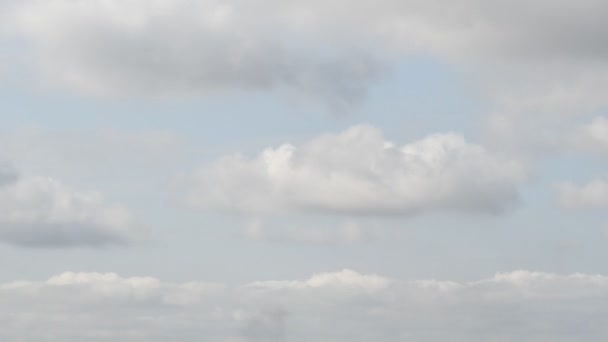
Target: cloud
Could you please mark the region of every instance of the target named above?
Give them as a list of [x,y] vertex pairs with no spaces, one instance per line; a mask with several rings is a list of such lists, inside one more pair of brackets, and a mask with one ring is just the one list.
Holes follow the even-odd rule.
[[608,119],[601,116],[599,116],[594,118],[591,122],[580,126],[574,129],[572,133],[570,134],[569,145],[579,150],[593,152],[603,156],[608,156]]
[[4,2],[2,21],[6,37],[20,42],[21,63],[32,65],[53,90],[61,85],[88,95],[122,97],[138,96],[157,97],[212,96],[220,92],[254,92],[272,89],[311,98],[339,111],[347,110],[365,98],[365,94],[401,63],[407,63],[409,57],[424,58],[448,67],[466,79],[489,109],[481,119],[486,145],[534,160],[562,151],[562,127],[576,125],[575,117],[595,113],[608,105],[603,89],[608,88],[608,65],[604,45],[606,25],[600,14],[608,9],[602,1],[587,0],[569,4],[559,1],[512,1],[507,4],[475,0],[453,2],[409,0],[372,0],[288,1],[264,0],[242,1],[141,0],[109,1],[24,0]]
[[370,53],[360,53],[355,49],[333,48],[329,45],[318,46],[317,42],[306,43],[299,37],[301,33],[291,29],[286,18],[273,17],[267,4],[263,3],[176,0],[178,1],[146,1],[142,0],[73,2],[60,0],[47,2],[31,1],[13,7],[10,29],[30,43],[36,60],[41,70],[48,78],[87,93],[112,96],[135,95],[185,96],[211,93],[227,89],[260,89],[285,87],[295,89],[302,93],[323,98],[338,105],[356,101],[365,92],[366,84],[378,74],[380,66]]
[[218,341],[311,341],[360,341],[381,340],[386,342],[409,340],[439,341],[504,340],[547,341],[601,340],[608,333],[601,314],[607,310],[608,278],[601,275],[579,274],[564,275],[525,271],[499,273],[489,278],[467,282],[431,280],[400,280],[344,270],[337,272],[320,273],[304,280],[265,281],[233,286],[204,282],[172,283],[149,277],[121,277],[112,273],[64,273],[42,281],[18,281],[0,284],[0,302],[4,309],[0,315],[0,337],[7,340],[35,341],[42,339],[53,341],[79,340],[148,341],[164,340],[181,341],[198,341],[202,339]]
[[406,56],[432,56],[479,76],[483,84],[504,106],[525,109],[573,112],[589,111],[607,104],[601,91],[608,83],[608,69],[605,60],[608,50],[604,47],[606,24],[602,15],[608,8],[602,0],[588,0],[571,3],[542,0],[532,2],[519,0],[506,4],[476,0],[469,0],[452,3],[437,0],[425,1],[370,0],[292,1],[260,0],[250,1],[128,0],[46,1],[4,1],[4,32],[25,41],[30,48],[29,55],[49,79],[87,93],[122,96],[126,94],[198,95],[226,89],[245,89],[288,88],[341,104],[358,100],[388,66]]
[[[504,59],[538,61],[550,56],[555,60],[600,60],[607,54],[608,50],[594,43],[604,40],[603,31],[606,25],[600,13],[608,7],[603,1],[589,0],[575,4],[557,3],[546,0],[531,2],[520,0],[511,2],[508,6],[479,0],[470,0],[457,4],[447,4],[440,1],[394,0],[371,1],[367,0],[295,1],[287,3],[274,0],[258,0],[250,2],[232,1],[148,1],[138,0],[116,1],[77,1],[53,0],[45,1],[5,2],[18,16],[11,20],[12,28],[27,34],[39,44],[47,44],[47,49],[60,46],[82,52],[93,50],[97,45],[90,42],[81,47],[66,44],[68,37],[79,38],[88,34],[95,34],[111,45],[102,58],[111,57],[115,47],[127,50],[126,42],[135,43],[136,47],[147,47],[149,52],[162,54],[148,59],[160,61],[180,47],[193,54],[204,44],[215,43],[219,55],[230,57],[256,57],[257,48],[287,48],[290,37],[299,45],[307,43],[318,45],[343,39],[340,50],[357,43],[367,44],[376,39],[384,49],[396,49],[417,52],[421,50],[463,58],[500,57]],[[156,48],[161,41],[174,43],[165,51]],[[276,57],[270,54],[264,58],[252,59],[259,65]],[[76,23],[81,29],[79,33],[68,32],[68,28]],[[222,44],[221,39],[227,39],[234,47]],[[191,37],[192,45],[179,45]],[[120,33],[128,33],[128,37],[121,38]],[[168,41],[172,33],[176,41]]]
[[412,215],[429,211],[444,210],[490,213],[499,213],[510,207],[517,199],[517,185],[525,176],[522,166],[515,161],[498,157],[478,145],[467,143],[462,136],[454,134],[435,134],[402,146],[397,146],[384,138],[378,129],[365,125],[352,127],[340,133],[320,136],[298,147],[288,144],[266,149],[252,160],[240,155],[226,156],[208,165],[204,165],[193,174],[180,180],[186,203],[198,208],[215,208],[253,215],[265,215],[293,211],[317,212],[350,215]]
[[103,202],[100,194],[77,192],[61,182],[55,179],[47,177],[23,177],[10,184],[6,184],[0,187],[0,241],[17,246],[54,248],[83,246],[90,247],[96,247],[127,244],[141,238],[142,230],[141,224],[137,222],[126,208],[119,206],[107,206]]
[[[137,277],[123,278],[113,273],[81,273],[67,272],[50,278],[44,282],[43,286],[51,288],[73,290],[74,296],[83,295],[78,299],[92,302],[105,299],[129,302],[137,302],[173,306],[188,306],[200,304],[205,296],[210,296],[223,291],[223,286],[212,283],[191,282],[180,284],[164,283],[153,277]],[[18,289],[32,287],[31,283],[19,283],[7,286]],[[35,285],[33,287],[40,287]]]
[[581,186],[571,183],[562,183],[557,185],[558,195],[558,203],[563,207],[569,209],[583,209],[604,208],[608,208],[608,183],[603,180],[598,179]]
[[255,282],[248,285],[253,288],[262,289],[305,289],[324,288],[328,287],[332,288],[347,289],[368,290],[372,291],[386,288],[390,283],[389,279],[375,275],[363,275],[349,269],[345,269],[339,272],[331,272],[315,274],[306,281],[271,281]]

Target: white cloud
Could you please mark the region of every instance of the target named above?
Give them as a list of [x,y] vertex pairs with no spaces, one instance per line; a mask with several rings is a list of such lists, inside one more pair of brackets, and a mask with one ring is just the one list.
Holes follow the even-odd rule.
[[[43,286],[51,288],[67,289],[75,295],[82,294],[81,300],[89,301],[106,300],[104,299],[132,302],[141,302],[155,304],[183,306],[197,305],[207,296],[211,296],[223,292],[223,286],[211,283],[190,282],[181,284],[164,283],[153,277],[137,277],[123,278],[113,273],[81,273],[67,272],[48,279]],[[11,285],[16,289],[32,287],[31,283]]]
[[571,183],[562,183],[557,185],[558,195],[558,201],[561,206],[565,208],[572,209],[597,208],[608,208],[608,183],[603,180],[595,180],[581,186]]
[[593,152],[601,155],[608,156],[608,119],[600,116],[595,118],[589,123],[580,126],[574,129],[570,136],[569,143],[571,146],[580,150]]
[[224,157],[209,165],[204,165],[192,175],[181,180],[185,201],[192,206],[204,208],[217,208],[249,214],[268,214],[294,210],[356,215],[410,215],[433,210],[450,210],[498,213],[511,206],[517,199],[517,185],[525,176],[521,165],[515,161],[498,157],[478,145],[467,143],[461,136],[454,134],[436,134],[402,146],[397,146],[384,138],[380,130],[361,124],[336,134],[326,134],[298,147],[289,144],[267,149],[252,159],[237,155]]
[[607,310],[608,278],[601,275],[578,274],[566,275],[524,271],[500,273],[490,278],[467,282],[428,280],[399,280],[345,270],[338,272],[317,274],[306,280],[255,282],[241,287],[202,282],[172,283],[149,277],[124,278],[115,274],[83,273],[65,273],[40,282],[22,281],[0,284],[0,300],[3,310],[0,314],[0,337],[7,340],[36,341],[42,339],[50,341],[87,340],[139,341],[171,340],[176,341],[296,341],[362,341],[379,340],[387,342],[409,340],[440,341],[503,340],[548,341],[601,340],[608,332],[601,315]]
[[99,246],[118,244],[127,244],[141,237],[142,227],[132,216],[126,208],[119,206],[108,206],[103,203],[100,193],[85,193],[75,191],[59,181],[48,177],[24,177],[11,184],[7,184],[0,187],[0,240],[10,244],[29,247],[44,247]]
[[314,275],[306,281],[269,281],[255,282],[248,285],[253,288],[264,289],[295,289],[318,288],[333,288],[346,289],[351,288],[363,290],[378,290],[386,288],[390,283],[389,279],[375,275],[363,275],[348,269],[341,270],[343,271],[332,273],[320,273]]

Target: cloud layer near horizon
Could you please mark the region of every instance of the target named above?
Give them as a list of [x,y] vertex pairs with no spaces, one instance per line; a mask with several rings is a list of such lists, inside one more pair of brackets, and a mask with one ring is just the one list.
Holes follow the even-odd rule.
[[305,280],[275,281],[261,281],[239,286],[202,282],[172,283],[149,277],[121,277],[112,273],[64,273],[42,281],[16,281],[0,285],[0,302],[4,309],[0,316],[0,336],[4,339],[63,341],[73,340],[154,341],[198,341],[205,339],[216,341],[318,341],[323,342],[380,340],[388,342],[408,340],[427,341],[514,340],[539,341],[565,341],[598,340],[608,332],[602,314],[608,312],[608,277],[584,274],[561,275],[524,271],[500,273],[490,278],[469,282],[426,280],[405,281],[344,270],[339,272],[319,273]]

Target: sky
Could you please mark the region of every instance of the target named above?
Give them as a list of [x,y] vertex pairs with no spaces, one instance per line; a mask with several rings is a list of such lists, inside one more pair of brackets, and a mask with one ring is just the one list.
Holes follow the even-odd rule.
[[608,96],[608,49],[605,1],[357,0],[0,0],[0,317],[1,341],[210,341],[214,342],[521,341],[602,341],[608,339],[608,173]]

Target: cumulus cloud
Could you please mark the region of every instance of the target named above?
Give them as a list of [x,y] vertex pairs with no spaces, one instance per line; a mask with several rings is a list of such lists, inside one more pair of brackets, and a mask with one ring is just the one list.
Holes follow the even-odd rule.
[[191,206],[205,208],[218,208],[246,214],[272,214],[292,210],[354,215],[410,215],[433,210],[454,210],[475,212],[498,213],[511,206],[517,199],[517,184],[525,177],[522,165],[512,160],[499,158],[479,145],[466,142],[463,137],[455,134],[435,134],[400,147],[386,140],[378,129],[362,124],[336,134],[327,134],[316,138],[299,147],[289,144],[267,149],[252,159],[237,155],[224,157],[211,164],[203,166],[193,174],[180,180],[186,202]]
[[606,181],[597,179],[584,185],[579,185],[571,183],[562,183],[557,185],[558,195],[558,201],[561,206],[568,209],[603,208],[608,208],[608,184]]
[[280,341],[362,341],[379,340],[387,342],[409,340],[439,341],[504,340],[547,341],[601,340],[608,332],[601,318],[607,309],[608,278],[601,275],[578,274],[564,275],[525,271],[499,273],[490,278],[467,282],[431,280],[400,280],[345,270],[337,272],[320,273],[304,280],[254,282],[249,284],[232,286],[203,282],[172,283],[149,277],[121,277],[115,274],[83,273],[64,273],[43,281],[19,281],[0,284],[0,302],[4,309],[0,315],[0,337],[7,340],[35,341],[42,339],[53,341],[78,340],[149,341],[163,340],[182,341]]
[[132,216],[126,208],[119,206],[109,206],[104,204],[101,195],[96,193],[77,192],[61,182],[55,179],[47,177],[23,177],[10,184],[0,185],[0,241],[14,245],[28,247],[44,247],[51,248],[81,246],[87,246],[96,247],[117,244],[127,244],[141,237],[142,227]]

